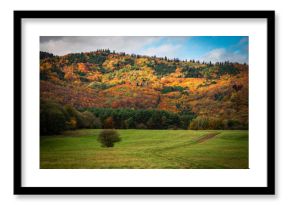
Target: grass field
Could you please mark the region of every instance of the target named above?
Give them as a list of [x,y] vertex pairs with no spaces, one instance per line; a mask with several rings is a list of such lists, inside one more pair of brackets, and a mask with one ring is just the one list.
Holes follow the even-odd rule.
[[248,168],[248,131],[225,130],[213,131],[171,130],[118,130],[122,139],[122,141],[115,144],[114,148],[103,148],[97,140],[98,134],[101,130],[93,129],[68,131],[61,135],[57,135],[41,137],[40,146],[40,168],[46,169],[109,168],[133,168],[162,169],[166,168],[173,169],[179,168],[184,169],[243,169]]

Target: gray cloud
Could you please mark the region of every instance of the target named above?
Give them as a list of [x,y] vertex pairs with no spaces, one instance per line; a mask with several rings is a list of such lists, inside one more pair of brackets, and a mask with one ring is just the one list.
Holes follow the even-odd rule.
[[125,52],[130,53],[141,52],[143,47],[160,39],[162,37],[157,37],[151,36],[153,37],[137,36],[126,36],[122,37],[116,36],[106,36],[102,37],[88,36],[40,36],[40,50],[50,52],[57,55],[64,55],[69,53],[84,52],[93,51],[98,49],[102,49],[109,48],[110,50],[114,50],[118,52]]
[[63,36],[40,36],[40,42],[41,44],[46,43],[52,41],[56,41],[60,40],[64,38]]

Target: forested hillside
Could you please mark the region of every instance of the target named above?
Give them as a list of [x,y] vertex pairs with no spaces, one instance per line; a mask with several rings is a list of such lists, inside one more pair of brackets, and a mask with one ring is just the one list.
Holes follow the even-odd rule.
[[68,127],[81,126],[80,117],[76,112],[87,117],[94,121],[95,126],[106,128],[177,129],[247,129],[248,123],[248,65],[229,62],[208,63],[191,60],[183,61],[176,59],[161,58],[154,56],[142,56],[138,55],[112,52],[108,50],[98,50],[93,52],[69,54],[64,56],[58,56],[40,51],[40,78],[41,112],[43,123],[47,117],[48,109],[58,107],[59,112],[65,113],[62,122]]

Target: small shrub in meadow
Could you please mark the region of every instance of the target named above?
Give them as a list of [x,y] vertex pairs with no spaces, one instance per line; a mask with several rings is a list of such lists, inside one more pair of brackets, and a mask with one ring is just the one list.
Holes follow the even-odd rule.
[[116,130],[110,129],[105,129],[107,130],[102,130],[99,135],[98,137],[98,141],[102,144],[103,147],[113,147],[114,145],[114,143],[121,141],[121,137],[120,139],[119,134]]

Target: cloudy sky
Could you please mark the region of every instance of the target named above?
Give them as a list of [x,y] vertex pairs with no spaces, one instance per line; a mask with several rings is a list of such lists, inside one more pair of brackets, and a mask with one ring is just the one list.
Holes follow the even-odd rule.
[[178,37],[170,36],[124,36],[50,36],[40,36],[40,50],[52,53],[56,55],[64,55],[70,53],[85,52],[108,48],[113,51],[131,53],[137,54],[162,57],[166,56],[170,58],[203,60],[208,62],[227,61],[243,63],[248,63],[248,43],[249,45],[248,37],[244,36],[194,36],[186,37],[180,36]]

